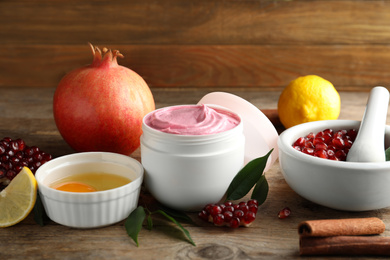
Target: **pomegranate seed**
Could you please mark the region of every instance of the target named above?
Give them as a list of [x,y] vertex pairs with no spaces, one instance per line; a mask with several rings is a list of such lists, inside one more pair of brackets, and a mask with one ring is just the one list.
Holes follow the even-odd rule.
[[333,130],[331,129],[326,129],[323,131],[326,135],[327,134],[333,135]]
[[252,213],[257,213],[258,209],[258,206],[253,204],[248,206],[249,207],[249,211],[254,212]]
[[345,148],[348,149],[350,149],[353,143],[352,141],[348,139],[344,139]]
[[299,146],[294,146],[292,147],[298,151],[301,151],[301,147]]
[[327,152],[324,150],[315,150],[314,155],[314,156],[326,159],[328,158]]
[[315,149],[311,148],[304,147],[302,150],[302,152],[308,154],[309,155],[313,155],[314,154],[314,150]]
[[34,146],[31,147],[31,148],[33,152],[33,153],[37,153],[41,151],[40,150],[38,147]]
[[214,216],[213,219],[214,224],[219,226],[223,224],[224,222],[224,215],[222,214],[218,214]]
[[227,211],[231,212],[235,212],[233,211],[235,210],[233,206],[226,206],[224,210],[225,212]]
[[323,142],[319,143],[318,142],[315,146],[315,149],[318,150],[325,150],[329,147]]
[[229,211],[226,211],[223,213],[224,217],[224,218],[226,222],[230,222],[230,221],[233,217],[233,212]]
[[293,145],[294,146],[299,146],[297,147],[303,146],[304,146],[304,145],[306,141],[304,137],[301,137],[297,139]]
[[232,228],[237,228],[239,227],[241,223],[239,218],[235,217],[234,219],[233,217],[229,223],[229,226]]
[[19,138],[19,139],[16,140],[17,144],[18,142],[19,151],[23,151],[24,150],[26,146],[24,140],[23,140]]
[[233,216],[236,217],[240,218],[241,219],[244,215],[245,214],[242,210],[238,209],[239,210],[235,210],[233,213]]
[[318,144],[324,144],[324,138],[320,137],[316,137],[313,141],[313,145],[316,146]]
[[11,149],[10,149],[6,151],[6,156],[7,154],[10,158],[11,157],[15,155],[15,152]]
[[348,135],[349,137],[350,135],[350,140],[353,142],[356,138],[357,134],[357,130],[355,129],[350,129],[350,131],[349,129],[347,133]]
[[249,211],[245,214],[244,219],[245,224],[249,224],[253,222],[255,219],[256,218],[256,214],[250,211]]
[[6,149],[4,146],[5,145],[0,145],[0,154],[1,154],[5,153]]
[[6,174],[7,178],[10,180],[11,180],[15,177],[17,173],[13,170],[8,170]]
[[10,161],[12,165],[17,165],[20,161],[20,159],[18,157],[14,156],[10,158]]
[[314,148],[315,146],[312,141],[308,141],[305,143],[305,147],[308,148]]
[[4,136],[3,141],[8,143],[8,144],[13,140],[9,137],[5,137]]
[[329,157],[334,157],[335,153],[335,151],[330,149],[326,151],[329,159]]
[[239,205],[239,209],[243,211],[245,214],[249,209],[249,208],[246,202],[240,202]]
[[15,152],[19,151],[19,143],[16,141],[11,141],[10,144],[10,148]]
[[209,214],[205,211],[207,210],[201,210],[203,211],[199,212],[198,216],[202,219],[206,221],[208,221],[208,218]]
[[326,133],[323,135],[324,143],[329,143],[333,136],[331,135],[333,134]]
[[206,214],[210,214],[212,206],[214,205],[212,204],[207,204],[204,209],[206,209],[204,210],[208,213]]
[[278,216],[281,220],[282,219],[289,217],[291,213],[291,210],[287,207],[283,208],[278,214]]
[[337,148],[341,149],[343,148],[345,143],[344,144],[344,140],[340,137],[341,138],[335,138],[332,140],[332,144]]
[[252,199],[248,201],[247,204],[249,206],[254,205],[258,206],[258,201],[256,199]]
[[211,207],[210,214],[211,216],[215,216],[221,213],[222,213],[222,209],[219,205],[215,205]]
[[27,148],[26,148],[24,152],[25,152],[27,156],[32,156],[34,153],[33,149],[29,147]]
[[230,201],[228,201],[223,204],[226,206],[231,206],[234,204]]
[[41,153],[37,152],[32,155],[34,156],[32,156],[34,161],[41,161],[42,160],[42,156]]
[[315,134],[313,133],[309,133],[306,137],[309,139],[315,138]]

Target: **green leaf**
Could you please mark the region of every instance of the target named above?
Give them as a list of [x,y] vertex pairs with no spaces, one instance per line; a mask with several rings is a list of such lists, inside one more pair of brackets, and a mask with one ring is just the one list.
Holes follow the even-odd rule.
[[153,221],[150,213],[147,218],[147,228],[148,230],[152,230],[153,226]]
[[152,213],[159,213],[166,217],[169,220],[176,224],[183,232],[193,246],[197,246],[196,245],[192,239],[188,230],[186,229],[178,222],[172,217],[168,214],[166,213],[162,210],[158,210]]
[[267,197],[269,189],[269,187],[268,183],[264,174],[263,174],[258,181],[255,186],[251,196],[251,199],[255,199],[258,201],[258,205],[260,205],[264,203]]
[[186,214],[182,211],[175,210],[171,208],[167,207],[163,205],[160,206],[161,210],[162,210],[169,215],[179,221],[186,222],[186,223],[195,224],[191,218]]
[[227,191],[227,196],[226,200],[236,200],[240,199],[245,196],[258,181],[263,173],[269,156],[273,150],[272,148],[265,156],[254,159],[251,161],[244,167],[239,171],[232,181]]
[[145,209],[141,206],[137,208],[130,214],[125,223],[125,227],[128,235],[133,239],[137,246],[138,247],[139,246],[138,239],[138,235],[141,229],[146,216]]
[[390,147],[386,149],[385,152],[386,161],[390,161]]
[[45,225],[45,221],[49,219],[47,215],[40,197],[38,191],[36,201],[33,210],[34,214],[34,218],[35,222],[39,224],[40,226],[44,226]]

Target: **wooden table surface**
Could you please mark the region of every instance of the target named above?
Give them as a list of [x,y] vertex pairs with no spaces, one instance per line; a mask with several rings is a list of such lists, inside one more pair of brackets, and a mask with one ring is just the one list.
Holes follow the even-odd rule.
[[[294,259],[298,258],[299,241],[297,226],[301,221],[316,219],[333,218],[378,217],[384,221],[386,225],[390,226],[390,208],[366,212],[346,212],[330,209],[313,203],[297,195],[286,183],[281,172],[277,161],[266,174],[270,187],[268,198],[260,208],[256,219],[251,227],[232,230],[213,226],[198,219],[195,213],[189,214],[197,225],[183,224],[189,231],[197,246],[193,246],[185,240],[183,233],[172,224],[161,219],[157,219],[153,230],[142,229],[139,235],[139,247],[127,236],[123,221],[114,225],[97,229],[78,229],[70,228],[51,222],[42,227],[35,223],[31,214],[23,221],[17,225],[0,230],[0,259]],[[0,137],[22,138],[30,145],[36,145],[56,157],[74,152],[63,140],[56,128],[52,114],[52,97],[55,89],[47,88],[0,88]],[[196,103],[205,94],[215,89],[157,89],[152,89],[157,107],[172,105]],[[340,119],[361,119],[368,95],[366,92],[341,92],[342,106]],[[264,92],[254,89],[234,89],[229,91],[246,99],[261,109],[275,109],[280,92]],[[279,210],[287,206],[293,211],[289,218],[281,220],[277,216]],[[146,192],[142,192],[140,201],[152,201]],[[137,150],[132,156],[140,160],[140,154]],[[386,230],[383,236],[390,236],[390,231]]]

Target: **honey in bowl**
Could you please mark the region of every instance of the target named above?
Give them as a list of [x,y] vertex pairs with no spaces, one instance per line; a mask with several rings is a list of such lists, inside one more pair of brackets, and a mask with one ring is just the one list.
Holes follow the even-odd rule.
[[58,190],[70,192],[89,192],[102,191],[116,188],[127,184],[131,182],[130,179],[119,175],[101,172],[92,172],[86,173],[74,174],[57,180],[50,185],[50,187]]

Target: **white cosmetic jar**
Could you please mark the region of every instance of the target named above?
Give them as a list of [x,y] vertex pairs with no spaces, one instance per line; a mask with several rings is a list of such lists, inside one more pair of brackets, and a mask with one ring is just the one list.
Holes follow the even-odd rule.
[[222,132],[214,134],[200,135],[183,135],[166,133],[152,128],[145,123],[146,119],[152,112],[144,117],[142,126],[143,132],[141,139],[141,161],[145,171],[145,183],[147,188],[158,201],[167,206],[174,209],[188,211],[192,211],[199,210],[209,203],[215,203],[221,200],[225,194],[230,183],[234,177],[244,165],[245,145],[245,137],[243,131],[243,122],[240,116],[232,111],[223,107],[214,105],[209,105],[209,107],[223,110],[236,115],[240,119],[240,123],[232,129]]

